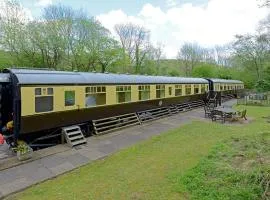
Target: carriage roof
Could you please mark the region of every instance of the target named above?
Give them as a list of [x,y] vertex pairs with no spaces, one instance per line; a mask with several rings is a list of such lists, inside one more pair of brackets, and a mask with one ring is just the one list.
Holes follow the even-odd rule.
[[138,75],[118,74],[109,73],[79,72],[58,71],[46,70],[19,69],[10,69],[5,72],[11,72],[17,77],[19,84],[25,85],[29,84],[33,85],[34,84],[91,84],[179,84],[183,83],[192,84],[192,83],[207,84],[208,82],[206,79],[200,78],[176,77],[160,76]]
[[208,79],[210,80],[214,83],[223,83],[227,84],[225,83],[231,84],[229,83],[234,84],[234,83],[237,84],[243,84],[243,82],[238,80],[234,80],[220,79]]

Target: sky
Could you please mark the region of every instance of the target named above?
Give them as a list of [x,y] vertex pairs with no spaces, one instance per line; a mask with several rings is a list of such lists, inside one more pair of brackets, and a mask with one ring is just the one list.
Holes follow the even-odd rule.
[[162,43],[164,47],[164,53],[167,58],[175,58],[179,49],[184,42],[195,42],[205,47],[213,47],[216,45],[224,45],[232,41],[236,34],[254,33],[260,20],[266,17],[270,10],[266,8],[259,8],[258,4],[258,0],[19,0],[31,18],[40,18],[42,14],[42,9],[46,6],[53,4],[61,4],[70,6],[75,9],[82,9],[90,16],[96,17],[105,27],[111,31],[113,37],[117,38],[113,28],[115,24],[130,22],[142,25],[151,32],[151,41],[155,44]]

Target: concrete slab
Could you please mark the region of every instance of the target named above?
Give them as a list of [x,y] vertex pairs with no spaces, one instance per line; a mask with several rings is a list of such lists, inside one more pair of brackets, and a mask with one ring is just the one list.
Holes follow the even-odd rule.
[[66,162],[66,161],[65,157],[61,156],[57,154],[41,159],[40,158],[40,162],[44,167],[48,168],[52,168],[62,164]]
[[1,192],[3,196],[5,196],[14,192],[16,192],[22,190],[24,188],[28,187],[33,184],[35,184],[30,180],[29,180],[25,177],[21,178],[19,178],[14,181],[10,182],[8,182],[0,187],[0,192]]
[[77,167],[85,164],[89,162],[89,161],[88,157],[84,156],[85,155],[80,154],[80,152],[75,153],[77,154],[70,155],[66,157],[66,160],[70,163],[75,167]]
[[74,167],[70,162],[65,162],[63,163],[62,163],[54,167],[50,168],[50,170],[55,176],[58,175],[62,174],[75,168]]
[[30,163],[28,163],[26,168],[21,170],[23,172],[21,172],[27,179],[29,181],[33,184],[49,179],[55,176],[50,169],[47,168],[43,166],[36,167],[34,164]]
[[100,150],[94,149],[84,148],[79,150],[78,151],[78,152],[86,157],[91,161],[103,158],[108,154],[98,151]]

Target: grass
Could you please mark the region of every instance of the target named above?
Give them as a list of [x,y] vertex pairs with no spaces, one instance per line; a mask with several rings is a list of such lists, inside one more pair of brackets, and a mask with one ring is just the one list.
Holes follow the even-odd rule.
[[[256,136],[240,137],[234,137],[216,146],[207,157],[200,161],[200,163],[194,168],[190,170],[183,176],[180,175],[178,179],[181,182],[176,185],[184,184],[186,189],[191,195],[192,199],[233,199],[242,200],[267,199],[270,195],[270,188],[266,188],[270,181],[270,156],[270,132],[266,132],[264,133],[260,133]],[[178,191],[182,191],[182,187],[181,189]]]
[[[239,193],[234,194],[240,199],[246,197],[257,197],[261,190],[254,185],[249,186],[245,181],[250,181],[250,179],[245,179],[249,173],[239,169],[235,169],[227,170],[226,165],[232,165],[231,157],[245,144],[251,145],[246,141],[251,141],[254,139],[242,139],[243,143],[239,143],[239,148],[234,149],[232,141],[236,138],[252,138],[268,131],[270,126],[262,116],[270,116],[270,108],[252,107],[248,107],[248,116],[252,116],[255,120],[252,123],[243,125],[224,125],[216,123],[206,123],[197,121],[183,126],[179,128],[130,147],[104,159],[96,161],[75,170],[71,172],[32,187],[24,191],[9,197],[8,199],[32,200],[53,199],[100,199],[156,199],[232,199],[229,191],[232,190]],[[223,154],[226,154],[226,159],[221,159]],[[254,150],[250,150],[251,155]]]

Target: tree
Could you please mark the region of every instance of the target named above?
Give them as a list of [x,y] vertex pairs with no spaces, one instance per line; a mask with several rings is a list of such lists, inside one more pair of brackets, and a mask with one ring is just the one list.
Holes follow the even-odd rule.
[[266,56],[268,53],[266,39],[264,35],[239,35],[235,37],[238,40],[236,40],[233,45],[235,55],[248,67],[251,71],[255,71],[258,81],[262,76],[262,74]]
[[202,50],[200,46],[198,44],[194,43],[186,43],[179,49],[177,57],[178,59],[178,60],[184,63],[185,71],[186,76],[190,76],[192,72],[192,71],[195,66],[201,59]]
[[197,66],[197,67],[193,69],[192,74],[193,77],[203,77],[208,78],[215,77],[216,75],[216,69],[215,69],[216,67],[209,64],[203,64],[199,66]]
[[46,63],[51,67],[56,68],[61,62],[66,61],[65,63],[69,65],[70,64],[70,55],[72,46],[74,43],[74,38],[73,31],[74,21],[80,18],[86,18],[83,12],[74,10],[70,7],[59,4],[60,5],[50,5],[44,9],[43,14],[44,24],[47,30],[45,35],[47,48],[47,58],[51,61]]
[[124,54],[127,53],[129,57],[130,58],[134,57],[132,56],[134,52],[134,37],[136,33],[136,27],[134,24],[128,23],[126,24],[116,24],[114,28],[116,32],[119,37],[124,53]]
[[2,47],[6,50],[10,52],[11,56],[14,56],[16,60],[17,58],[18,63],[23,63],[24,61],[21,56],[21,52],[23,52],[27,54],[29,53],[26,49],[27,41],[26,41],[28,37],[26,36],[27,32],[26,29],[26,25],[29,20],[22,6],[16,1],[11,0],[7,0],[2,2],[2,9],[0,13],[0,18],[1,36],[0,43]]
[[228,66],[232,65],[230,63],[230,47],[228,45],[224,46],[222,46],[216,45],[214,48],[214,53],[216,64],[220,66]]
[[104,38],[104,40],[101,45],[99,51],[98,61],[101,66],[101,71],[102,73],[106,72],[107,67],[112,65],[118,61],[122,59],[122,52],[121,54],[122,49],[119,47],[118,43],[114,39],[108,38]]
[[139,73],[148,53],[149,53],[150,49],[150,32],[147,30],[142,26],[137,25],[130,23],[126,23],[128,24],[119,24],[115,25],[115,30],[117,34],[119,37],[123,50],[123,54],[127,53],[131,62],[135,65],[135,73]]
[[147,58],[148,60],[153,61],[154,66],[152,67],[156,68],[156,74],[159,74],[160,72],[160,66],[161,58],[163,57],[164,45],[160,43],[156,43],[158,44],[155,46],[152,45],[150,46]]
[[270,0],[259,0],[261,1],[260,4],[261,7],[269,7],[270,5]]

